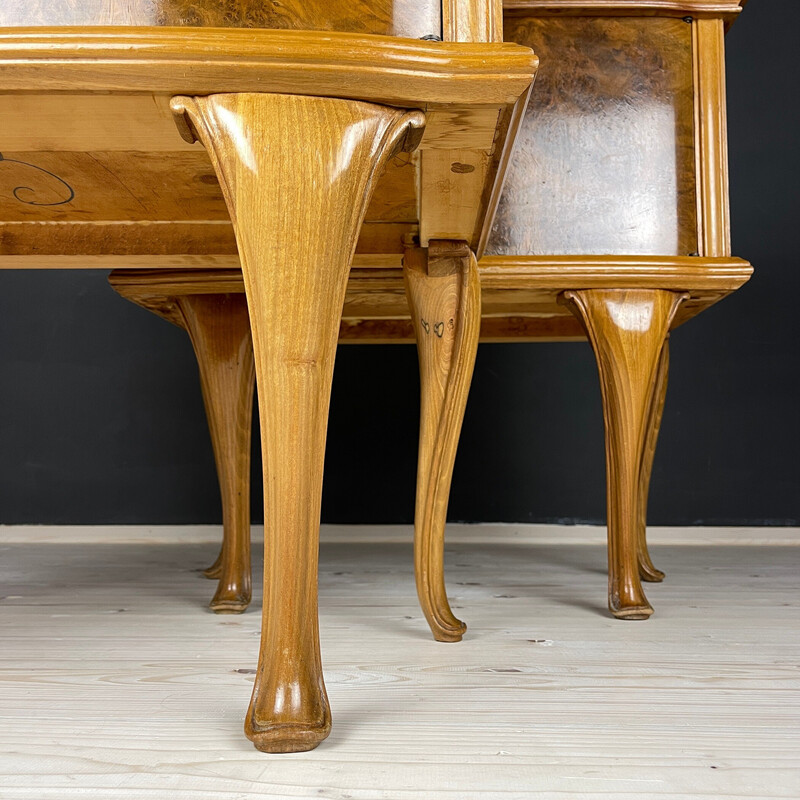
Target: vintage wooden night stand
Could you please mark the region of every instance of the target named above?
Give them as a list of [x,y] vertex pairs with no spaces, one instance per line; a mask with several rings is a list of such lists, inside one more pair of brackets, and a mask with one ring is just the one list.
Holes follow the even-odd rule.
[[[644,525],[648,483],[666,385],[669,331],[746,282],[752,268],[729,254],[723,32],[741,10],[738,0],[506,0],[504,12],[499,0],[387,0],[224,4],[216,0],[6,0],[0,12],[0,268],[114,268],[110,281],[120,293],[188,329],[197,355],[223,495],[225,531],[213,608],[240,612],[250,600],[247,485],[252,385],[258,383],[265,493],[265,592],[259,667],[244,728],[257,747],[270,753],[311,749],[327,736],[331,726],[318,644],[316,569],[325,430],[336,341],[418,341],[423,391],[414,557],[420,601],[437,640],[457,641],[466,629],[447,605],[442,542],[452,468],[479,336],[488,341],[588,338],[596,351],[603,392],[607,443],[610,609],[619,618],[645,618],[652,612],[640,582],[662,577],[647,557]],[[524,113],[538,59],[543,58],[533,100]]]
[[[531,46],[542,58],[536,86],[519,134],[494,224],[479,266],[482,311],[481,341],[589,340],[597,353],[606,420],[609,541],[609,607],[616,617],[644,620],[653,612],[640,583],[664,579],[648,555],[645,533],[649,480],[664,403],[669,359],[667,332],[742,285],[753,271],[747,262],[731,257],[728,230],[723,33],[741,11],[739,0],[588,0],[505,0],[504,38]],[[443,539],[450,479],[474,350],[455,339],[461,369],[441,370],[429,347],[437,339],[419,320],[474,317],[479,303],[467,293],[453,294],[451,309],[427,308],[419,284],[418,251],[407,247],[405,291],[400,267],[365,255],[350,273],[339,342],[419,342],[423,405],[416,522],[416,572],[421,603],[437,640],[459,640],[466,627],[450,611],[444,586]],[[226,534],[219,559],[206,573],[220,580],[211,608],[222,611],[241,610],[249,603],[248,503],[249,399],[252,394],[252,367],[239,357],[249,332],[244,303],[234,295],[245,290],[238,271],[114,272],[110,282],[121,294],[188,328],[197,354],[221,481]],[[218,330],[210,342],[196,311],[186,316],[191,303],[216,320],[229,314],[228,339]]]
[[[334,356],[351,263],[399,270],[405,235],[438,243],[442,256],[419,255],[419,293],[442,309],[453,305],[454,321],[433,348],[443,369],[469,369],[476,344],[478,284],[475,253],[483,248],[514,138],[539,61],[529,47],[501,42],[502,8],[496,0],[291,0],[280,4],[247,0],[5,0],[0,9],[0,266],[15,268],[242,268],[250,324],[228,325],[241,301],[188,295],[175,304],[200,354],[227,353],[234,340],[242,363],[232,369],[234,381],[211,367],[203,376],[209,406],[233,395],[234,418],[251,402],[242,390],[258,378],[265,480],[267,575],[259,666],[244,729],[258,748],[270,752],[310,750],[328,735],[331,721],[320,662],[317,610],[317,551],[324,448]],[[235,607],[247,590],[243,584],[219,600]],[[246,529],[229,519],[244,554]],[[226,451],[234,454],[246,436],[239,430]],[[231,480],[238,480],[241,458],[230,466]],[[469,378],[460,378],[462,407]]]

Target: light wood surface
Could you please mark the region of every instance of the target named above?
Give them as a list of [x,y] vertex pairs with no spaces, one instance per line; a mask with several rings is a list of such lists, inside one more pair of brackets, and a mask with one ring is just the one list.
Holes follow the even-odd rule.
[[453,467],[477,351],[481,312],[480,288],[475,257],[465,242],[431,241],[429,249],[414,248],[407,251],[404,260],[406,290],[417,342],[420,368],[421,402],[415,521],[415,569],[418,594],[422,608],[435,639],[448,642],[459,641],[467,628],[453,613],[448,602],[444,574],[444,536]]
[[699,239],[699,252],[706,256],[726,256],[731,254],[728,179],[724,31],[722,23],[719,19],[696,20],[693,25],[695,101]]
[[[376,190],[358,245],[358,253],[399,254],[407,236],[464,238],[476,249],[487,234],[515,129],[509,122],[519,116],[539,61],[528,47],[497,41],[436,42],[338,32],[227,28],[90,26],[71,28],[0,28],[0,156],[0,211],[3,266],[41,264],[45,258],[51,268],[64,267],[63,256],[90,256],[87,265],[101,267],[103,255],[120,267],[125,256],[156,255],[177,265],[175,256],[208,254],[216,266],[221,255],[234,255],[232,232],[210,224],[227,218],[222,196],[207,158],[183,122],[179,126],[184,142],[167,116],[169,96],[251,91],[356,99],[431,112],[420,171],[414,158],[400,159],[388,169]],[[120,222],[169,222],[151,242],[152,228],[108,226]],[[189,221],[195,226],[190,253],[180,253]],[[60,223],[60,228],[7,227],[14,222]]]
[[[326,653],[326,682],[338,717],[330,738],[312,753],[276,758],[255,752],[241,736],[241,719],[252,685],[260,621],[255,609],[237,618],[202,614],[208,584],[197,573],[213,557],[222,529],[151,528],[27,529],[0,528],[0,770],[3,800],[227,800],[244,797],[436,800],[627,800],[727,798],[796,798],[800,744],[800,639],[788,634],[800,628],[800,546],[702,546],[698,542],[800,541],[798,529],[656,529],[654,540],[687,542],[685,548],[658,544],[653,555],[671,579],[653,588],[660,610],[646,625],[622,625],[604,612],[605,554],[602,528],[539,526],[502,526],[455,526],[447,531],[453,601],[470,623],[470,635],[454,646],[433,642],[417,603],[411,564],[412,526],[389,529],[391,537],[372,527],[323,529],[320,563],[320,626]],[[577,535],[598,545],[568,545]],[[262,596],[258,568],[253,593]]]
[[659,378],[659,363],[671,322],[680,303],[686,299],[686,295],[662,290],[643,290],[600,289],[565,292],[563,299],[584,325],[596,356],[600,379],[606,435],[606,459],[609,582],[608,602],[611,613],[620,619],[645,619],[654,612],[642,589],[639,570],[641,499],[640,484],[650,431],[656,424],[649,419]]
[[445,0],[441,0],[443,41],[474,42],[503,42],[503,0]]
[[413,133],[424,126],[424,114],[344,100],[268,94],[237,94],[173,99],[173,111],[186,116],[192,131],[207,148],[223,190],[237,237],[250,316],[257,378],[265,494],[266,588],[259,667],[244,730],[258,749],[268,752],[294,752],[314,748],[330,733],[330,712],[322,678],[317,619],[317,551],[326,430],[335,349],[351,258],[377,175],[391,156],[418,143]]
[[184,295],[175,300],[176,311],[191,340],[199,368],[201,386],[215,459],[221,494],[223,517],[223,543],[219,558],[207,571],[207,577],[218,579],[218,586],[209,606],[217,613],[241,613],[251,601],[250,530],[250,462],[253,396],[255,380],[252,340],[245,296],[240,294]]
[[[742,259],[724,258],[713,259],[641,257],[618,258],[540,257],[485,257],[478,264],[482,295],[481,341],[585,340],[585,333],[576,319],[557,299],[562,292],[575,287],[658,288],[688,292],[690,298],[681,305],[672,323],[675,328],[748,281],[753,268]],[[341,342],[409,343],[415,340],[401,269],[362,266],[369,261],[356,259],[358,266],[350,270],[339,335]],[[174,322],[174,297],[186,294],[244,292],[244,285],[240,270],[128,270],[113,271],[109,280],[120,294]]]
[[166,95],[257,91],[351,98],[419,109],[427,103],[472,105],[513,104],[529,86],[539,61],[529,48],[511,43],[445,43],[331,32],[190,28],[89,27],[85,28],[0,28],[0,74],[4,92],[130,92],[134,85],[136,92]]

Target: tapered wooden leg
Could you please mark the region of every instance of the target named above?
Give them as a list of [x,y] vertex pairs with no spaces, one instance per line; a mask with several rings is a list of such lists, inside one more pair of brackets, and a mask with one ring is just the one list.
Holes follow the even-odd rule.
[[439,641],[460,641],[467,626],[454,616],[447,599],[444,575],[444,538],[449,494],[457,447],[476,355],[480,326],[480,287],[475,256],[463,242],[432,241],[427,251],[419,248],[407,250],[404,265],[406,289],[418,346],[421,386],[421,411],[415,525],[415,571],[419,600],[435,639]]
[[237,294],[199,294],[178,297],[177,304],[194,348],[198,363],[202,390],[218,473],[223,508],[223,544],[218,567],[205,571],[220,580],[210,606],[216,613],[242,613],[251,601],[250,527],[249,508],[250,452],[252,407],[255,373],[250,326],[245,296]]
[[412,146],[411,129],[424,125],[424,115],[355,101],[281,95],[239,94],[173,99],[172,110],[185,115],[207,149],[221,183],[237,238],[253,334],[261,427],[265,496],[265,579],[261,647],[252,699],[244,729],[257,748],[271,753],[311,750],[329,734],[331,719],[322,675],[318,633],[317,590],[318,541],[324,452],[333,364],[348,273],[360,227],[377,177],[387,159],[404,146]]
[[667,337],[662,348],[657,367],[656,380],[647,421],[645,446],[643,453],[639,484],[638,560],[640,579],[649,582],[660,582],[666,577],[664,573],[653,565],[648,549],[646,536],[647,526],[647,513],[649,489],[654,457],[664,409],[668,381],[669,363],[669,341]]
[[609,607],[614,616],[625,619],[645,619],[654,612],[642,589],[639,572],[639,537],[642,464],[648,435],[647,425],[658,377],[658,365],[670,324],[676,310],[685,295],[665,290],[645,290],[598,289],[565,292],[563,297],[584,325],[597,359],[603,400],[606,435],[607,497],[609,559]]

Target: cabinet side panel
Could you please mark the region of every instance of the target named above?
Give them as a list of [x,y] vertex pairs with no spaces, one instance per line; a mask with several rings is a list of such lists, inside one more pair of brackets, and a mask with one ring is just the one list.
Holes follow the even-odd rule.
[[564,254],[633,254],[686,255],[697,252],[692,51],[692,26],[676,18],[541,18],[512,16],[505,19],[505,40],[531,46],[541,59],[539,72],[507,178],[487,253],[531,255]]

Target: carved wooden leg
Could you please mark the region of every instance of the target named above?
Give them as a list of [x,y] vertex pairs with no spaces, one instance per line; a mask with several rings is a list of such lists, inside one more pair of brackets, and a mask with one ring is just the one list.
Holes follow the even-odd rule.
[[627,619],[645,619],[654,612],[642,589],[639,573],[640,480],[647,435],[647,423],[658,374],[658,364],[671,321],[679,304],[686,296],[675,292],[660,290],[597,290],[565,291],[564,298],[585,327],[597,359],[603,399],[606,434],[607,504],[609,555],[609,608],[616,617]]
[[202,390],[218,473],[223,509],[223,542],[218,571],[213,567],[205,572],[219,579],[218,588],[209,606],[217,613],[242,613],[250,603],[251,589],[249,495],[252,407],[255,373],[250,326],[245,296],[236,294],[200,294],[178,297],[177,303],[194,348],[199,367]]
[[319,652],[317,601],[318,540],[325,438],[335,351],[349,267],[363,218],[376,178],[388,158],[417,138],[408,134],[424,125],[424,115],[355,101],[267,94],[233,94],[173,99],[173,111],[185,114],[209,153],[222,187],[237,236],[253,334],[261,425],[265,496],[265,582],[260,655],[253,694],[244,729],[257,748],[271,753],[311,750],[328,735],[331,723]]
[[669,363],[669,342],[667,337],[662,348],[657,367],[656,380],[647,421],[646,438],[639,481],[639,492],[638,553],[639,573],[642,580],[649,582],[661,582],[666,575],[653,565],[648,549],[646,536],[647,524],[647,513],[649,489],[654,457],[664,409],[668,379]]
[[449,494],[456,451],[476,355],[480,326],[480,287],[475,256],[464,242],[431,241],[428,251],[419,248],[407,250],[404,262],[405,283],[418,346],[421,386],[421,415],[415,523],[415,571],[419,600],[435,639],[439,641],[460,641],[467,626],[454,616],[447,600],[444,575],[444,538]]

